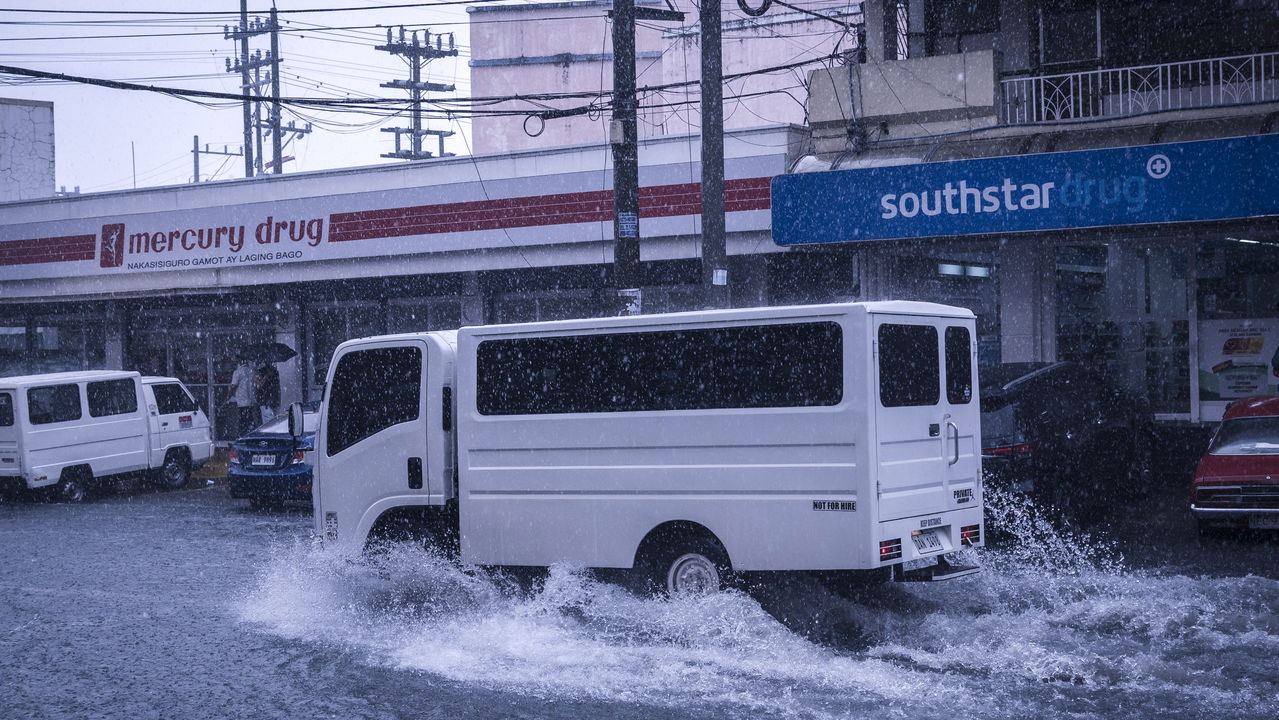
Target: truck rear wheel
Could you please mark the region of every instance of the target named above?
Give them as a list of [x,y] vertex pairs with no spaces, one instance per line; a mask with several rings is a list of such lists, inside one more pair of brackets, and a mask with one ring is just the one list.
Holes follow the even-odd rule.
[[54,486],[53,499],[58,502],[76,504],[87,502],[89,492],[89,483],[92,477],[91,473],[84,471],[69,471],[64,473],[58,484]]
[[190,477],[190,465],[186,457],[181,452],[171,451],[166,457],[164,462],[157,474],[156,479],[161,487],[171,490],[177,490],[186,486]]
[[707,541],[693,541],[687,544],[672,545],[664,552],[659,554],[652,568],[651,580],[659,590],[670,596],[689,595],[706,595],[718,592],[729,584],[731,570],[722,550],[718,545]]

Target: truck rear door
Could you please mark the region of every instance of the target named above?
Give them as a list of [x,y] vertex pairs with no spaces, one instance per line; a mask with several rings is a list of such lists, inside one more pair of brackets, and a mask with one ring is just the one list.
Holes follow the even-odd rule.
[[20,450],[19,445],[21,428],[18,422],[16,407],[16,397],[14,392],[10,390],[0,390],[0,477],[15,477],[21,474]]
[[973,398],[972,319],[881,314],[874,321],[877,459],[879,520],[884,521],[937,513],[976,503],[978,410]]

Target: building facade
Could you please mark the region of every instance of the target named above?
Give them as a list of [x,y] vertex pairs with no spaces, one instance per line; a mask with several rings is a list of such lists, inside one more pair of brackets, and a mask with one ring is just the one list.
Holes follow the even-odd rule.
[[55,194],[54,139],[54,117],[53,104],[48,102],[8,99],[0,98],[0,169],[0,202],[49,197]]
[[[814,175],[789,187],[806,197],[837,174],[844,223],[871,207],[855,234],[802,247],[872,268],[869,293],[950,302],[973,308],[981,319],[982,363],[1070,359],[1099,367],[1149,398],[1158,418],[1196,421],[1217,420],[1231,398],[1275,390],[1279,375],[1279,236],[1274,134],[1279,116],[1279,3],[1110,2],[1074,0],[1016,0],[865,3],[867,62],[812,72],[809,103],[814,153],[797,164]],[[1031,212],[1009,213],[1001,195],[1000,213],[976,213],[960,191],[1001,185],[1017,172],[1055,184]],[[928,208],[934,187],[948,205]]]
[[[572,98],[486,103],[484,111],[513,111],[515,115],[478,114],[472,121],[474,151],[480,154],[590,142],[607,142],[610,111],[600,109],[544,120],[535,114],[539,109],[562,110],[606,103],[613,88],[611,0],[584,0],[567,2],[470,5],[472,95],[487,98],[563,93],[586,94]],[[836,52],[855,53],[860,42],[861,3],[847,0],[811,0],[801,10],[778,7],[759,17],[749,17],[733,2],[722,3],[722,72],[726,77],[756,72],[724,82],[724,126],[730,130],[772,125],[805,123],[805,67],[762,73],[769,68],[825,58]],[[699,133],[701,56],[697,6],[678,6],[685,14],[684,22],[641,21],[636,27],[636,71],[639,94],[638,129],[640,138]],[[666,9],[662,0],[637,0],[636,6]]]
[[[877,1],[854,5],[864,20],[864,51],[811,70],[805,79],[807,123],[732,130],[726,136],[729,284],[733,306],[889,299],[928,300],[964,306],[977,312],[981,364],[1066,359],[1095,366],[1145,395],[1162,421],[1210,422],[1234,396],[1272,390],[1279,375],[1279,184],[1271,167],[1279,124],[1273,34],[1251,33],[1250,4],[1224,4],[1216,16],[1193,13],[1197,3],[1157,2],[1148,5],[1217,38],[1210,46],[1168,44],[1161,33],[1135,30],[1145,16],[1074,0],[910,3]],[[539,141],[577,144],[374,167],[0,204],[0,374],[107,367],[177,375],[195,389],[225,441],[230,427],[219,421],[238,347],[281,341],[300,353],[280,367],[285,400],[320,397],[330,354],[345,339],[388,332],[615,314],[620,308],[612,277],[611,163],[604,136],[583,132]],[[700,307],[700,148],[696,134],[649,135],[640,147],[642,312]],[[501,49],[507,59],[587,51],[569,43]],[[1060,53],[1091,47],[1095,57],[1070,59]],[[1120,43],[1115,33],[1149,41]]]

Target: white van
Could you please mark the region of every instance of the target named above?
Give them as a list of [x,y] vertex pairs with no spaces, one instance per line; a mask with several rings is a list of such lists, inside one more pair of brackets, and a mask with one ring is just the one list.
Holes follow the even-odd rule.
[[209,421],[183,384],[177,378],[140,376],[136,371],[84,371],[0,378],[0,484],[8,491],[47,488],[60,500],[83,502],[92,483],[104,477],[146,471],[162,486],[176,488],[185,485],[192,470],[204,464],[213,453]]
[[487,565],[642,568],[670,592],[711,589],[735,571],[878,571],[928,565],[935,579],[973,572],[937,561],[954,550],[983,544],[974,315],[965,309],[911,301],[728,310],[466,328],[456,331],[387,336],[345,342],[334,352],[318,439],[313,489],[316,527],[327,543],[358,551],[369,536],[416,519],[456,537],[463,562]]

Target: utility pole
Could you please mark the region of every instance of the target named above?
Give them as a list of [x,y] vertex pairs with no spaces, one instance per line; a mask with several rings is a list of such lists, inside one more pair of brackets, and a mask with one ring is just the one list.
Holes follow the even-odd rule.
[[215,150],[210,150],[207,143],[202,151],[200,147],[198,135],[193,137],[193,183],[201,183],[200,155],[211,155],[237,157],[243,155],[243,151],[230,152],[225,144],[221,151]]
[[635,23],[637,19],[682,22],[684,14],[675,10],[635,6],[635,0],[615,0],[609,14],[613,21],[612,34],[613,66],[613,111],[609,135],[613,158],[614,218],[614,287],[619,291],[636,288],[640,283],[640,224],[637,110],[635,56]]
[[[283,147],[288,133],[292,140],[312,131],[309,123],[303,128],[295,127],[291,121],[288,127],[283,126],[282,119],[280,79],[279,25],[277,11],[273,7],[266,23],[257,17],[249,21],[247,10],[247,0],[241,0],[241,22],[236,28],[224,27],[224,38],[239,42],[240,50],[235,62],[226,59],[226,71],[240,74],[242,92],[247,98],[243,101],[245,177],[263,174],[267,169],[275,173],[283,172]],[[265,34],[270,34],[270,48],[265,55],[259,50],[249,53],[249,38]],[[271,107],[266,120],[262,119],[262,103],[253,101],[249,96],[265,98],[262,91],[269,84]],[[267,163],[263,149],[262,130],[271,133],[272,160]],[[262,77],[263,68],[267,68],[267,78]]]
[[703,303],[706,308],[725,308],[729,306],[728,276],[725,231],[725,208],[724,187],[721,0],[701,0],[700,9],[701,47],[701,79],[700,83],[702,116],[701,137],[702,263]]
[[253,141],[253,125],[252,104],[247,96],[250,95],[250,65],[248,41],[250,37],[247,6],[247,0],[240,0],[240,24],[233,30],[224,26],[224,39],[239,40],[239,56],[233,67],[228,58],[227,72],[238,72],[241,76],[241,93],[247,97],[242,102],[245,164],[245,178],[254,176]]
[[639,286],[639,264],[640,260],[637,107],[635,80],[635,0],[614,0],[612,14],[613,18],[612,39],[614,76],[613,80],[614,104],[609,134],[614,168],[614,278],[618,291]]
[[[422,81],[422,70],[431,60],[458,55],[453,34],[449,33],[446,48],[443,34],[436,34],[434,47],[430,30],[424,31],[424,44],[417,30],[406,36],[405,28],[400,26],[398,41],[393,40],[392,29],[387,28],[387,43],[374,48],[401,57],[409,64],[410,76],[408,80],[395,80],[380,84],[382,88],[409,90],[411,101],[410,127],[381,128],[383,132],[395,133],[395,152],[381,154],[381,157],[411,160],[453,156],[444,150],[444,138],[454,135],[452,131],[424,129],[422,121],[422,97],[424,92],[454,92],[455,85],[426,82]],[[426,136],[435,136],[438,140],[438,154],[422,150],[422,139]],[[409,135],[409,148],[403,148],[401,138],[405,135]]]

